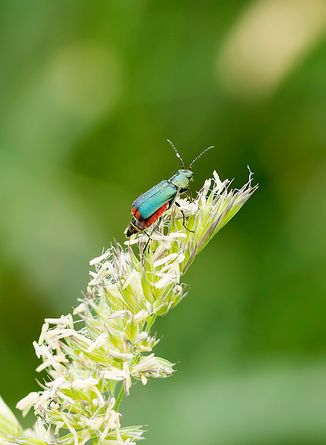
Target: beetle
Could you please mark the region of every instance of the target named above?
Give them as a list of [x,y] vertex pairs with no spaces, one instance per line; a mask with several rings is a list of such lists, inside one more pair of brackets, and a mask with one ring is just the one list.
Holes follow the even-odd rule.
[[170,179],[164,180],[153,187],[140,196],[133,202],[131,210],[132,218],[126,232],[126,236],[129,237],[134,234],[143,231],[153,225],[175,202],[177,197],[182,193],[189,190],[189,183],[193,178],[194,172],[193,174],[192,168],[195,162],[209,150],[213,148],[213,145],[203,150],[190,164],[188,169],[186,169],[182,158],[172,142],[167,140],[174,150],[176,155],[179,160],[181,167]]

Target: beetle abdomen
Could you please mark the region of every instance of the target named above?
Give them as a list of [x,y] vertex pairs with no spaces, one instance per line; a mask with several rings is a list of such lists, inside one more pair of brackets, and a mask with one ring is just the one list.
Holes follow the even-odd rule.
[[132,211],[132,213],[135,217],[137,220],[141,219],[141,217],[140,213],[135,206],[134,208],[133,206],[131,213]]
[[127,230],[127,237],[129,237],[133,234],[143,230],[148,227],[149,227],[157,221],[164,213],[169,207],[170,205],[170,201],[169,201],[165,203],[148,218],[146,219],[141,218],[139,212],[136,208],[132,207],[132,213],[134,216],[131,221]]

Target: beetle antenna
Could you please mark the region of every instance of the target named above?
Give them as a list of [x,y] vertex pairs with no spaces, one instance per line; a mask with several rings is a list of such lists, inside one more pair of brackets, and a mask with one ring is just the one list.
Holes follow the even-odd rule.
[[196,161],[200,158],[208,151],[214,148],[214,146],[210,146],[208,147],[201,152],[191,163],[189,167],[189,171],[190,169],[191,171],[192,167]]
[[175,152],[176,155],[179,160],[180,163],[183,170],[185,167],[185,165],[183,160],[181,156],[177,150],[175,146],[171,140],[167,139],[167,141],[172,147]]

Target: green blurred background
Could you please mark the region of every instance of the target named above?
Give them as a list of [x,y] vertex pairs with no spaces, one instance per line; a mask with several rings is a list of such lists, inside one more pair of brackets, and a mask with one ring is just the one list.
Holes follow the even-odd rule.
[[147,424],[148,443],[188,445],[326,445],[326,245],[325,156],[326,134],[326,0],[230,0],[226,1],[72,0],[0,0],[0,83],[1,87],[0,164],[0,301],[0,393],[11,407],[28,392],[37,389],[32,341],[38,337],[43,318],[69,312],[87,285],[89,261],[114,239],[123,242],[132,199],[174,171],[178,164],[165,138],[171,138],[189,161],[203,148],[213,143],[217,148],[196,165],[195,190],[215,167],[222,178],[236,178],[236,186],[246,182],[248,163],[261,187],[245,207],[198,258],[184,280],[191,285],[190,295],[176,310],[157,323],[157,333],[163,338],[156,352],[177,364],[177,374],[169,380],[153,381],[145,387],[138,385],[123,405],[123,424]]

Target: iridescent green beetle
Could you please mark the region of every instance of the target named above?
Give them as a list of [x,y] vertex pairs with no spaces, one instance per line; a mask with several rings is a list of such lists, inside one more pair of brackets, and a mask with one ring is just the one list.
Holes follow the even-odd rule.
[[127,230],[126,236],[129,237],[133,234],[140,232],[154,224],[173,204],[178,196],[189,189],[189,183],[193,178],[193,174],[192,167],[197,160],[209,150],[213,148],[213,146],[211,146],[202,151],[190,164],[188,169],[186,169],[182,158],[172,142],[168,140],[175,152],[177,157],[180,161],[181,167],[170,179],[164,180],[150,189],[139,197],[133,202],[131,212],[133,216]]

